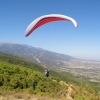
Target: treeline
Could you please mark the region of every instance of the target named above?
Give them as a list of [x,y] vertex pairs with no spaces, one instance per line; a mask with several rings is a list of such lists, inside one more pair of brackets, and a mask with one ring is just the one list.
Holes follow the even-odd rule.
[[44,71],[44,68],[40,66],[40,65],[25,59],[20,57],[10,55],[6,54],[0,53],[0,61],[4,61],[15,65],[18,65],[26,67],[31,68],[35,70],[38,70],[42,72]]

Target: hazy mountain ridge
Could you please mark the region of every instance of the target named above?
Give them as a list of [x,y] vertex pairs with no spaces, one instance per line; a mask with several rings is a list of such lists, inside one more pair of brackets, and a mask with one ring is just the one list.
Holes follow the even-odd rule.
[[66,55],[53,52],[49,51],[39,48],[37,48],[23,44],[11,43],[0,43],[0,52],[6,53],[14,55],[25,58],[27,59],[38,63],[45,67],[49,67],[56,68],[58,70],[72,73],[77,76],[83,76],[91,78],[93,80],[98,81],[98,79],[100,83],[100,73],[99,75],[100,69],[100,62],[94,61],[82,60],[76,59],[70,56]]
[[30,46],[22,44],[5,43],[1,43],[0,46],[0,52],[6,53],[14,55],[21,57],[23,57],[27,59],[35,62],[40,63],[45,66],[49,66],[49,67],[62,65],[65,64],[61,62],[64,61],[68,61],[74,59],[73,57],[67,55],[55,53],[55,52],[48,51],[40,48],[37,48]]

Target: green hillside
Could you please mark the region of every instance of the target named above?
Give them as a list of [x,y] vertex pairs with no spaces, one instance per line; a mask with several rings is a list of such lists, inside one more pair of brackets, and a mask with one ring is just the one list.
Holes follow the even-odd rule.
[[96,83],[96,87],[94,83],[90,83],[89,81],[86,81],[88,79],[83,78],[85,79],[85,82],[84,81],[82,78],[76,77],[68,73],[64,73],[55,71],[54,70],[50,70],[50,77],[48,78],[44,76],[44,72],[45,68],[35,63],[29,61],[22,58],[17,57],[4,54],[0,54],[0,93],[2,96],[5,92],[9,91],[20,92],[37,95],[43,96],[47,96],[55,98],[61,98],[62,100],[66,100],[66,98],[77,100],[97,100],[98,97],[96,96],[99,90],[99,84]]

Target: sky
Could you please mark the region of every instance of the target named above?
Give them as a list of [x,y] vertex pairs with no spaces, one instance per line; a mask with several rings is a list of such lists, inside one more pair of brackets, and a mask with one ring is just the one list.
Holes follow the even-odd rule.
[[[69,55],[76,58],[81,59],[92,60],[96,60],[100,61],[100,11],[99,13],[100,7],[100,0],[0,0],[0,42],[4,42],[17,43],[29,45],[35,47],[37,47],[51,51],[63,54]],[[78,22],[78,26],[79,27],[75,28],[72,22],[66,21],[61,21],[51,22],[44,25],[35,30],[32,34],[27,37],[25,37],[25,31],[28,25],[34,20],[39,17],[48,14],[62,14],[73,18]]]

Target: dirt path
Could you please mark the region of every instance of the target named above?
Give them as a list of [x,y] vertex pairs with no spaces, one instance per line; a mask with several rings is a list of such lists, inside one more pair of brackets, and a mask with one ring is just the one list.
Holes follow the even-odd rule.
[[69,100],[73,100],[72,96],[71,98],[72,89],[70,84],[70,86],[66,83],[62,81],[59,82],[61,83],[59,84],[68,86],[68,89],[66,90],[67,94],[66,92],[66,98]]
[[73,100],[71,96],[72,89],[69,85],[67,92],[68,90],[66,97],[68,100]]

